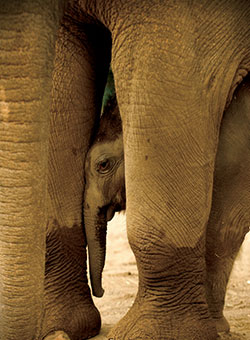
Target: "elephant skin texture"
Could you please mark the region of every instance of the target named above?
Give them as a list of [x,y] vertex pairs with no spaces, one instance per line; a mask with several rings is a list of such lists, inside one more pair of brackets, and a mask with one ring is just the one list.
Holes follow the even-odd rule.
[[[101,298],[104,292],[101,286],[101,275],[104,265],[106,238],[107,222],[111,220],[116,212],[124,210],[126,202],[125,193],[124,153],[123,149],[122,130],[122,123],[115,95],[106,103],[94,141],[87,155],[85,166],[85,178],[84,215],[84,221],[87,240],[89,253],[90,276],[93,294]],[[96,247],[96,233],[99,233],[99,241],[102,246]],[[96,251],[100,248],[100,253]]]
[[[85,221],[85,227],[88,241],[88,233],[95,235],[96,230],[103,229],[103,233],[98,234],[102,237],[100,244],[105,245],[107,222],[111,220],[115,212],[125,209],[126,204],[125,189],[125,176],[123,160],[122,127],[118,106],[114,96],[107,104],[104,113],[101,117],[96,136],[86,158],[85,171],[86,183],[84,205],[84,216],[93,216]],[[215,184],[212,202],[217,200],[218,190],[226,178],[224,174],[232,169],[238,172],[242,162],[249,147],[250,111],[250,80],[248,76],[235,92],[229,107],[224,111],[221,127],[218,149],[216,159],[215,176]],[[216,250],[213,245],[218,243],[210,232],[207,233],[207,265],[209,270],[206,283],[210,312],[214,318],[218,332],[229,331],[229,324],[223,315],[223,311],[226,287],[233,263],[246,234],[249,229],[247,221],[242,230],[238,230],[239,224],[234,223],[229,228],[228,224],[224,227],[220,226],[215,237],[221,239]],[[91,278],[98,269],[99,291],[102,291],[100,270],[102,272],[104,264],[102,259],[102,265],[95,269],[90,266]],[[224,235],[231,232],[235,237]],[[89,262],[98,263],[98,258]],[[214,229],[214,221],[210,222]]]
[[[114,208],[102,211],[104,224],[93,232],[83,228],[88,216],[83,216],[85,189],[85,159],[99,124],[103,94],[110,66],[113,70],[117,99],[122,123],[125,167],[121,155],[117,181],[123,181],[121,173],[125,170],[127,232],[130,245],[135,255],[139,276],[138,292],[134,304],[125,316],[111,331],[109,337],[118,340],[173,340],[215,340],[218,330],[229,329],[222,313],[226,285],[234,259],[249,227],[250,182],[249,173],[249,88],[248,76],[250,68],[250,2],[246,0],[185,0],[153,1],[113,0],[109,1],[69,0],[2,1],[0,8],[0,260],[0,340],[62,338],[67,336],[72,340],[86,339],[97,334],[101,326],[100,315],[92,300],[86,274],[86,235],[92,259],[91,274],[94,294],[102,296],[101,277],[105,251],[104,225],[124,199],[125,190],[117,194]],[[123,141],[116,138],[115,147],[120,148]],[[105,163],[99,163],[99,170],[105,169]]]

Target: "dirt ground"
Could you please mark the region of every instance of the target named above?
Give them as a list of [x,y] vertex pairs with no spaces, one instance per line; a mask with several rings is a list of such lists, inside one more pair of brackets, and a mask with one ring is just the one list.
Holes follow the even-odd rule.
[[[92,339],[99,340],[107,339],[107,335],[110,328],[122,318],[132,304],[137,290],[137,270],[133,254],[128,244],[126,233],[126,222],[124,214],[118,214],[113,219],[108,226],[107,255],[105,269],[103,275],[103,286],[106,291],[102,299],[94,298],[95,303],[102,315],[102,328],[100,334]],[[220,334],[220,340],[250,340],[250,233],[248,233],[234,266],[233,272],[231,276],[227,292],[225,310],[225,315],[229,322],[231,327],[231,332],[228,334]]]

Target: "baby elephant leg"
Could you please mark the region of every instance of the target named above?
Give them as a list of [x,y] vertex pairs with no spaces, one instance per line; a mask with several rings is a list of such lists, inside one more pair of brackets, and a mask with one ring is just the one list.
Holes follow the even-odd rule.
[[223,118],[216,161],[212,207],[207,230],[207,248],[206,252],[207,274],[206,285],[207,299],[211,315],[214,319],[217,327],[218,332],[225,331],[229,331],[229,325],[223,314],[224,303],[226,288],[233,264],[242,243],[246,234],[249,230],[250,220],[250,118],[250,82],[248,78],[237,90],[231,103],[225,113]]

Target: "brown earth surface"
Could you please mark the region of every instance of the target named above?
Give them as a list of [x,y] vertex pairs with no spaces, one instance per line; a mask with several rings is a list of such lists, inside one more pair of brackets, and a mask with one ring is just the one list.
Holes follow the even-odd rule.
[[[92,339],[99,340],[109,339],[106,337],[110,328],[122,318],[132,304],[137,290],[137,270],[134,257],[127,240],[125,215],[118,213],[108,225],[107,254],[106,263],[103,275],[103,286],[106,291],[102,299],[94,298],[94,302],[101,313],[103,325],[100,334]],[[226,298],[225,311],[225,315],[230,324],[231,332],[227,334],[220,334],[220,340],[250,340],[250,233],[248,233],[235,263],[228,287]]]

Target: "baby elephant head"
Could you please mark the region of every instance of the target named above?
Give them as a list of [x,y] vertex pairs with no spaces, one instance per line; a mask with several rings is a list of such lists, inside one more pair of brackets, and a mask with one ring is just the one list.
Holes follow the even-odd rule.
[[84,216],[85,228],[88,246],[90,272],[90,276],[93,295],[100,297],[104,294],[101,283],[102,271],[105,263],[106,241],[107,222],[111,220],[116,211],[120,211],[125,209],[126,202],[125,189],[124,158],[121,118],[115,96],[112,97],[107,104],[101,117],[98,130],[91,147],[86,157],[85,170],[86,181],[84,203]]

